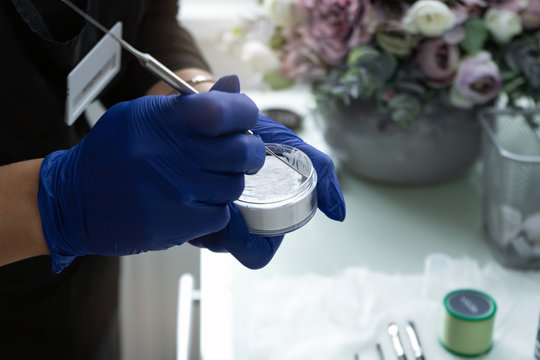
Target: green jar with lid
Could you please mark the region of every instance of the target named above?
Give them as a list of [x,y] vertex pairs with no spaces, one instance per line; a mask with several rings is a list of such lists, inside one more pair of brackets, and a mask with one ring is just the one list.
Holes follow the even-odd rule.
[[456,355],[467,357],[476,357],[487,353],[491,350],[495,316],[497,308],[495,301],[488,295],[482,292],[471,289],[460,289],[451,292],[446,295],[443,301],[444,307],[444,316],[439,339],[442,346],[450,352]]

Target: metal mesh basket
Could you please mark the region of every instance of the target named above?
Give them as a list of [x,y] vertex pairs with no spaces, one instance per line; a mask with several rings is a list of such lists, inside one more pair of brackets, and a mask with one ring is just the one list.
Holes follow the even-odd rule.
[[488,110],[481,113],[480,120],[483,130],[482,140],[484,175],[484,224],[488,241],[498,260],[506,266],[520,268],[540,267],[540,109],[522,110]]

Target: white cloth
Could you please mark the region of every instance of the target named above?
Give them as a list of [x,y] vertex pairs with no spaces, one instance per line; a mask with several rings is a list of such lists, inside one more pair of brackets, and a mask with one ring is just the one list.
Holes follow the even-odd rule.
[[481,268],[472,259],[452,259],[443,255],[433,254],[426,259],[424,273],[409,275],[375,272],[365,268],[350,268],[340,274],[333,276],[314,275],[291,277],[278,277],[261,281],[244,301],[249,305],[244,308],[250,335],[247,358],[251,360],[302,360],[323,360],[354,359],[354,353],[358,354],[360,359],[379,359],[375,349],[377,343],[381,343],[386,359],[395,359],[387,331],[387,325],[395,321],[400,327],[400,334],[408,359],[414,359],[405,330],[406,320],[414,320],[427,360],[459,359],[444,350],[438,343],[439,330],[443,317],[443,298],[450,291],[462,288],[471,288],[486,292],[495,299],[497,306],[492,350],[484,359],[516,360],[533,358],[536,334],[540,313],[540,271],[525,272],[508,270],[492,262]]

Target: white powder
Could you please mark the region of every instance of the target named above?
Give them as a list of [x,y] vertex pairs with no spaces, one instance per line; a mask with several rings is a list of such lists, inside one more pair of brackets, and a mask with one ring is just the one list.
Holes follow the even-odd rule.
[[245,176],[245,189],[240,199],[244,201],[255,202],[277,201],[286,198],[295,193],[295,190],[302,184],[304,179],[301,175],[273,156],[267,156],[263,167],[257,174]]

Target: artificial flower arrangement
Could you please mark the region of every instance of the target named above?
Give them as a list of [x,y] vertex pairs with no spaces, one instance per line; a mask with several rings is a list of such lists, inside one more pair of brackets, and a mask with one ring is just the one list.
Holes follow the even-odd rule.
[[347,105],[357,100],[373,102],[390,115],[391,119],[403,125],[409,124],[421,113],[423,104],[435,97],[454,107],[469,108],[491,104],[500,94],[507,94],[510,99],[525,95],[538,98],[540,91],[540,0],[296,0],[264,0],[259,2],[263,11],[236,28],[229,35],[239,47],[242,59],[252,65],[255,71],[263,75],[264,80],[271,88],[280,89],[298,82],[306,82],[312,85],[317,99],[328,106]]

